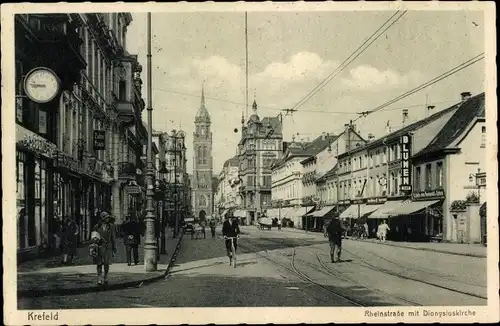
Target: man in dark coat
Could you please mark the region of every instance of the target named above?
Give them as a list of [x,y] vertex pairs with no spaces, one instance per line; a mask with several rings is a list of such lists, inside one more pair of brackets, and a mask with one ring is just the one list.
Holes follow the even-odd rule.
[[140,243],[141,235],[141,225],[134,219],[133,221],[129,215],[128,215],[125,222],[122,227],[123,232],[124,236],[124,243],[126,247],[126,251],[127,263],[130,267],[132,263],[132,254],[133,252],[134,263],[136,266],[139,262],[139,258],[138,247]]
[[[230,265],[232,262],[232,254],[231,241],[233,241],[235,252],[237,249],[237,239],[235,239],[240,233],[239,225],[234,217],[229,218],[228,214],[227,216],[226,214],[222,229],[222,233],[225,239],[225,242],[227,255],[230,259]],[[227,239],[229,238],[235,238],[233,239]]]
[[[330,255],[332,263],[336,263],[335,262],[340,260],[342,245],[342,235],[344,230],[340,221],[338,218],[334,218],[328,226],[326,230],[328,235],[330,247]],[[337,260],[334,260],[336,256]]]

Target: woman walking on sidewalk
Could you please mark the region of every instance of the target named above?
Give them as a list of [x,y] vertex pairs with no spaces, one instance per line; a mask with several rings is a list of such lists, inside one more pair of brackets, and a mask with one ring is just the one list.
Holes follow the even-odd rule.
[[61,244],[62,248],[63,258],[62,264],[71,264],[76,253],[76,251],[79,229],[75,221],[69,217],[67,217],[64,222],[61,229]]
[[[97,252],[94,258],[94,263],[97,267],[98,284],[108,284],[108,275],[112,257],[116,253],[115,230],[114,226],[112,223],[112,217],[106,212],[102,212],[100,215],[100,221],[94,227],[92,234],[92,239],[97,246]],[[104,276],[102,279],[102,271],[104,265]]]

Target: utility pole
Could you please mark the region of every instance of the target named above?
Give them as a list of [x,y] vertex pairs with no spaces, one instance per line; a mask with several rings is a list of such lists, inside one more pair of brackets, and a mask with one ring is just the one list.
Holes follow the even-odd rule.
[[147,164],[146,181],[147,187],[146,194],[147,198],[146,215],[145,219],[146,229],[144,249],[144,261],[146,272],[157,271],[157,259],[156,255],[157,251],[157,246],[155,236],[155,218],[153,212],[153,186],[152,153],[152,74],[151,45],[152,41],[151,36],[151,13],[147,12],[147,40],[148,44],[147,49],[147,72],[148,86],[147,90],[148,104],[147,110],[148,116],[148,128],[147,151]]

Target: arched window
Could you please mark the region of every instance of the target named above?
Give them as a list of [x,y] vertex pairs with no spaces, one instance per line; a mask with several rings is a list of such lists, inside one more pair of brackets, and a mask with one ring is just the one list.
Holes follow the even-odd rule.
[[203,150],[202,146],[199,146],[197,152],[197,160],[199,164],[203,164]]
[[202,148],[202,160],[201,164],[207,164],[207,148],[208,147],[204,146]]
[[204,195],[200,195],[199,202],[199,206],[202,207],[206,207],[207,205],[206,197]]

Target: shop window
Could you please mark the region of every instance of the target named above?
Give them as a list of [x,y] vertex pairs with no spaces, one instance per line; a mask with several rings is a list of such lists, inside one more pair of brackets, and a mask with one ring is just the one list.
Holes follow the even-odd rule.
[[482,132],[481,135],[481,148],[485,148],[486,144],[486,127],[484,126],[482,126],[481,131]]
[[28,247],[28,227],[27,196],[26,192],[28,180],[26,170],[26,157],[25,153],[17,151],[16,154],[16,179],[17,183],[16,188],[16,197],[17,219],[17,234],[18,238],[17,245],[18,249],[22,249]]

